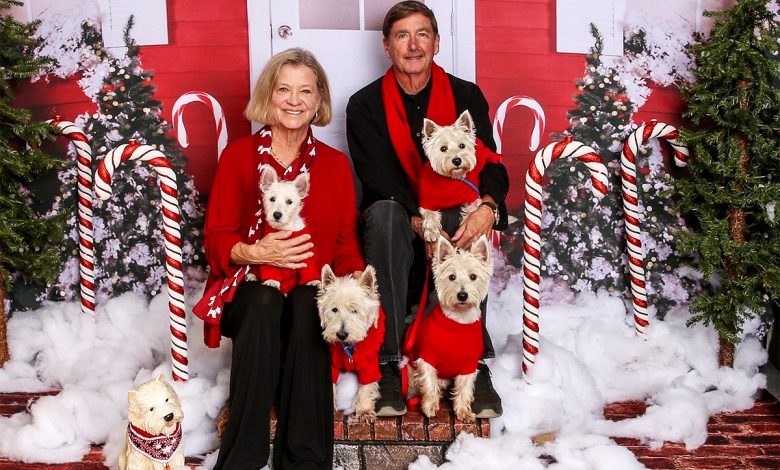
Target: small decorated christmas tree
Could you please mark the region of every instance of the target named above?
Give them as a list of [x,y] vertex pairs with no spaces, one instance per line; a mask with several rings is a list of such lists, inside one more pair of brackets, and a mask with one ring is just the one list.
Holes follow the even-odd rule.
[[693,151],[689,178],[674,180],[674,188],[681,198],[677,208],[691,223],[691,232],[685,236],[685,248],[698,254],[698,267],[711,282],[709,289],[691,303],[692,322],[713,325],[721,339],[720,363],[732,366],[734,348],[744,321],[758,314],[768,301],[780,299],[780,225],[776,213],[780,192],[780,91],[776,85],[780,75],[778,55],[780,28],[765,0],[739,0],[734,7],[720,12],[705,12],[716,20],[709,39],[688,49],[698,66],[694,71],[697,82],[680,88],[688,105],[687,116],[698,126],[696,130],[684,133],[683,138]]
[[[202,209],[191,177],[183,171],[186,160],[172,138],[167,135],[170,125],[160,117],[161,103],[153,98],[152,72],[143,70],[139,56],[140,49],[129,35],[132,25],[132,16],[125,30],[126,53],[119,57],[111,57],[102,45],[100,33],[91,22],[84,23],[82,39],[87,48],[98,60],[84,62],[90,64],[79,84],[98,106],[97,113],[83,115],[76,121],[90,138],[94,157],[93,172],[99,160],[112,149],[131,140],[153,146],[165,154],[174,167],[177,177],[181,213],[184,266],[202,265]],[[95,289],[97,301],[129,291],[134,291],[149,296],[157,295],[165,284],[164,241],[160,193],[154,169],[148,165],[125,164],[119,167],[112,183],[113,193],[108,201],[94,201]],[[78,251],[75,215],[68,222],[71,229],[63,253],[63,269],[57,285],[49,295],[54,298],[74,299],[78,294]],[[60,174],[62,197],[54,209],[76,208],[76,167],[74,158],[67,169]]]
[[54,279],[58,271],[57,253],[54,247],[63,237],[63,216],[44,217],[34,208],[37,198],[28,188],[42,173],[59,167],[60,161],[40,151],[41,143],[55,137],[55,129],[44,122],[32,121],[30,111],[14,107],[14,81],[33,78],[52,61],[46,57],[32,57],[31,50],[37,45],[33,37],[37,23],[21,23],[8,14],[1,14],[12,6],[23,4],[14,0],[0,0],[0,356],[0,367],[9,357],[6,328],[5,294],[11,287],[15,276],[21,275],[34,282],[48,282]]

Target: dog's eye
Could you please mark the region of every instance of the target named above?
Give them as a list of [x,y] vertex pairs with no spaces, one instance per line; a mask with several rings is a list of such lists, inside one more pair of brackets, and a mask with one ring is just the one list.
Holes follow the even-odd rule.
[[448,150],[447,146],[442,146],[440,149],[441,152],[446,152]]
[[461,149],[465,149],[465,144],[461,143],[459,145],[460,150]]
[[334,313],[338,313],[338,308],[334,307],[330,310]]
[[292,204],[292,200],[289,200],[289,199],[285,201],[287,205],[291,205]]
[[269,198],[270,202],[275,202],[276,198],[275,197],[271,197]]
[[470,274],[469,278],[471,279],[469,280],[475,281],[477,279],[477,275],[476,275],[472,273],[473,274]]
[[456,275],[452,274],[449,276],[449,280],[451,281],[455,281],[456,279]]
[[153,412],[154,411],[154,407],[152,407],[148,410],[151,412]]
[[165,401],[167,403],[169,400],[167,397]]

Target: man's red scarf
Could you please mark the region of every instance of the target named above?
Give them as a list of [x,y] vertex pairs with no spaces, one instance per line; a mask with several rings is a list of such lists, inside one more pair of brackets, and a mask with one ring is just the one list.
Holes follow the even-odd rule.
[[[429,205],[423,205],[421,200],[419,206],[435,210],[458,206],[474,200],[475,191],[466,183],[434,174],[428,161],[424,163],[413,141],[403,101],[393,68],[389,67],[382,81],[382,92],[386,118],[391,142],[416,196],[427,201]],[[426,117],[440,125],[450,125],[457,119],[454,97],[450,82],[445,71],[438,64],[432,63],[432,87]],[[478,139],[477,144],[477,167],[469,173],[469,180],[479,188],[479,173],[486,162],[500,162],[500,156],[490,151]],[[435,188],[422,188],[428,185],[429,180],[434,180]]]
[[[277,173],[280,180],[294,180],[298,175],[309,171],[316,154],[316,141],[309,126],[308,133],[299,150],[298,156],[286,169],[272,157],[272,133],[270,125],[266,125],[256,134],[255,141],[256,149],[254,170],[256,185],[256,191],[255,196],[261,209],[254,215],[255,219],[247,233],[246,244],[252,244],[264,237],[262,209],[262,192],[260,188],[260,176],[262,168],[266,165],[272,166]],[[218,325],[226,303],[231,302],[238,286],[244,279],[248,273],[252,272],[259,277],[258,266],[246,265],[238,268],[233,275],[217,279],[207,290],[201,299],[193,308],[193,313],[208,324]]]

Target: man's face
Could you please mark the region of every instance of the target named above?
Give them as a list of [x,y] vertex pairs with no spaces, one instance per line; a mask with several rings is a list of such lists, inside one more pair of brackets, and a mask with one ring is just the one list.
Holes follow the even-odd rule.
[[429,75],[432,67],[433,57],[439,50],[439,35],[434,35],[430,20],[425,16],[419,13],[415,13],[394,23],[387,38],[383,40],[385,51],[388,58],[390,58],[397,73],[409,75]]

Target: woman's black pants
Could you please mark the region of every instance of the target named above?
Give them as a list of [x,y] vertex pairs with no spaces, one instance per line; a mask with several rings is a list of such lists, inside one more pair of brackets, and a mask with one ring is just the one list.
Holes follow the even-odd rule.
[[291,291],[286,298],[277,289],[252,281],[239,285],[232,302],[226,305],[220,321],[221,333],[233,340],[230,386],[230,408],[215,469],[234,470],[255,470],[267,465],[270,451],[270,415],[273,404],[277,404],[277,427],[274,441],[273,470],[292,469],[331,469],[333,457],[333,398],[328,345],[323,341],[316,305],[316,287],[300,286]]

